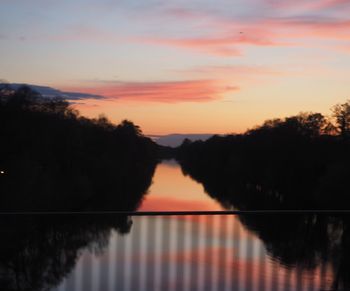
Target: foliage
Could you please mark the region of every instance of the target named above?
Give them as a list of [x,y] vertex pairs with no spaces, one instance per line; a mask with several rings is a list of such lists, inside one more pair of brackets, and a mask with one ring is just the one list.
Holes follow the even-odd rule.
[[209,195],[217,199],[227,208],[252,209],[349,209],[350,202],[347,178],[347,168],[350,162],[350,147],[349,140],[333,134],[329,130],[332,126],[331,122],[320,113],[302,113],[296,116],[279,119],[268,120],[263,125],[250,130],[240,135],[215,136],[205,142],[199,141],[194,142],[184,141],[177,151],[177,158],[183,167],[184,172],[189,174],[195,179],[203,183],[205,188]]
[[342,104],[338,104],[333,107],[332,109],[333,113],[333,117],[335,118],[336,125],[336,129],[338,132],[342,137],[347,138],[350,136],[350,100]]
[[1,91],[0,101],[0,135],[1,139],[0,150],[0,169],[5,173],[0,176],[0,189],[2,194],[0,198],[1,210],[19,211],[24,210],[84,210],[93,209],[134,210],[140,202],[150,183],[157,159],[157,147],[153,141],[142,135],[140,128],[129,121],[123,121],[120,125],[114,126],[105,116],[100,116],[96,119],[81,117],[77,111],[73,109],[67,101],[59,98],[45,98],[34,92],[28,87],[21,87],[16,92],[8,88]]

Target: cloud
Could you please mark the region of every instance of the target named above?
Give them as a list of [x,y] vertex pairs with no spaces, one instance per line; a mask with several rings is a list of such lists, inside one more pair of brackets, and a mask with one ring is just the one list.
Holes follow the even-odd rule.
[[[245,46],[264,47],[270,47],[309,46],[310,42],[314,47],[321,44],[312,41],[313,39],[322,40],[349,40],[350,19],[345,14],[350,11],[350,0],[251,0],[244,2],[244,9],[238,9],[231,11],[222,7],[213,8],[207,3],[196,10],[191,6],[191,2],[171,5],[162,5],[153,10],[153,15],[148,9],[138,10],[133,7],[134,17],[139,16],[127,30],[121,30],[116,27],[91,23],[68,25],[65,30],[58,33],[33,37],[34,40],[44,39],[57,42],[75,42],[117,45],[129,43],[148,44],[172,47],[222,57],[238,57],[244,55]],[[323,46],[329,48],[334,49],[334,46]],[[165,23],[160,28],[159,23]]]
[[[224,35],[220,37],[214,36],[206,36],[190,38],[152,38],[142,40],[147,43],[171,46],[193,50],[204,53],[220,56],[238,56],[242,55],[242,47],[247,45],[251,46],[280,47],[309,46],[312,40],[318,40],[327,41],[336,40],[345,41],[350,40],[350,20],[342,20],[324,17],[295,17],[267,18],[259,20],[250,24],[238,23],[234,21],[220,23],[221,31],[226,31]],[[313,43],[314,47],[320,45],[319,43]]]
[[207,36],[188,38],[189,37],[183,38],[139,38],[138,41],[146,43],[170,46],[189,49],[209,54],[221,56],[238,56],[242,55],[241,51],[238,47],[241,45],[268,46],[275,46],[280,44],[271,39],[271,33],[267,31],[256,28],[249,28],[245,27],[233,29],[227,27],[226,30],[233,30],[233,32],[226,33],[222,36],[218,37],[217,35],[213,36]]
[[350,20],[340,20],[332,18],[322,17],[307,17],[299,17],[277,18],[266,19],[262,24],[268,29],[275,31],[276,38],[281,39],[288,39],[293,42],[295,46],[316,46],[320,46],[319,40],[323,42],[323,48],[327,47],[326,43],[330,44],[327,48],[336,49],[336,46],[333,45],[332,41],[346,41],[350,40],[350,36],[349,32],[350,26]]
[[266,3],[270,6],[277,8],[283,9],[287,9],[294,8],[306,11],[312,11],[325,9],[329,9],[341,7],[346,4],[350,4],[348,0],[289,0],[283,1],[269,0],[265,0],[265,4]]
[[214,80],[188,80],[186,81],[176,81],[154,82],[131,82],[109,81],[95,81],[84,86],[69,88],[67,89],[95,95],[102,96],[108,99],[115,99],[136,101],[169,103],[192,102],[206,102],[221,99],[223,94],[229,92],[236,91],[240,88]]
[[0,78],[0,88],[4,85],[9,85],[13,90],[17,90],[19,88],[23,86],[28,86],[33,90],[40,94],[44,97],[49,98],[60,97],[69,100],[74,100],[95,99],[103,99],[104,97],[100,95],[92,94],[77,92],[78,91],[73,92],[63,91],[50,87],[46,86],[42,86],[30,84],[20,83],[9,83],[3,82]]
[[[164,11],[172,18],[177,18],[182,25],[186,25],[191,33],[178,36],[171,36],[167,35],[159,36],[152,35],[136,37],[132,40],[142,43],[180,48],[217,56],[228,57],[242,56],[246,46],[265,47],[311,47],[321,47],[333,50],[337,48],[330,42],[334,40],[344,41],[349,40],[350,19],[345,13],[350,11],[350,2],[346,0],[328,0],[316,1],[302,0],[272,1],[263,0],[259,3],[263,5],[261,13],[254,12],[250,15],[232,15],[219,9],[213,10],[209,13],[200,8],[194,13],[192,9],[183,7]],[[324,45],[327,41],[332,45]],[[325,12],[333,12],[325,14]]]

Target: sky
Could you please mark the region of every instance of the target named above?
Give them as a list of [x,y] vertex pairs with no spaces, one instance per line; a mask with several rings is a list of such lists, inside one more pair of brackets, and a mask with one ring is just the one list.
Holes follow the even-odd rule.
[[268,119],[312,111],[327,115],[334,104],[346,101],[350,95],[350,0],[126,0],[54,0],[0,0],[0,78],[10,82],[50,86],[57,89],[98,95],[104,98],[84,98],[73,104],[84,116],[95,117],[102,113],[115,123],[127,118],[139,125],[145,134],[196,133],[240,133]]

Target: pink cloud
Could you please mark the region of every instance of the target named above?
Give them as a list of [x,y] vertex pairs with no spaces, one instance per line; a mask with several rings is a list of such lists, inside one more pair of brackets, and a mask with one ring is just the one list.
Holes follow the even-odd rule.
[[[267,19],[262,23],[267,29],[275,31],[276,38],[283,39],[287,38],[292,39],[300,39],[304,38],[310,40],[321,40],[325,41],[336,40],[350,40],[350,36],[349,32],[350,26],[350,20],[341,20],[318,18],[284,18],[278,19]],[[299,43],[299,45],[303,45],[303,43]]]
[[[145,36],[145,33],[136,32],[134,36],[127,35],[122,31],[112,27],[108,29],[84,25],[76,25],[67,27],[67,31],[60,34],[36,37],[35,39],[45,38],[51,41],[82,42],[91,42],[116,45],[122,43],[133,42],[139,44],[150,44],[178,48],[211,55],[226,57],[232,57],[243,56],[245,46],[268,47],[312,46],[320,46],[319,42],[313,42],[313,40],[330,41],[334,40],[341,41],[350,40],[350,18],[345,16],[346,12],[350,12],[350,0],[260,0],[261,7],[266,8],[270,11],[248,17],[231,17],[225,13],[182,7],[165,8],[162,15],[155,17],[161,17],[166,24],[169,17],[173,22],[174,18],[185,27],[188,27],[189,35],[185,32],[183,36],[171,37],[171,32],[166,34],[153,33]],[[324,48],[337,50],[336,46],[323,45]],[[332,12],[324,16],[324,12],[328,10]]]
[[314,38],[326,40],[337,40],[350,39],[349,28],[350,30],[350,18],[346,19],[342,19],[316,16],[306,16],[272,17],[259,18],[247,23],[242,21],[223,19],[216,19],[216,29],[226,33],[226,38],[229,38],[233,31],[237,32],[240,31],[245,38],[236,43],[238,45],[242,45],[249,44],[259,46],[293,46],[297,45],[296,39],[305,37],[309,39]]
[[[315,46],[321,46],[312,39],[324,41],[341,40],[349,40],[350,19],[331,13],[329,17],[323,16],[316,12],[322,9],[326,9],[341,8],[342,14],[348,9],[350,14],[350,2],[347,0],[336,0],[308,1],[304,0],[268,1],[265,0],[265,4],[267,3],[273,7],[283,11],[277,12],[272,9],[268,16],[260,15],[250,18],[231,18],[226,15],[214,14],[209,14],[201,11],[194,13],[190,10],[181,9],[173,11],[171,15],[178,18],[179,21],[190,21],[190,25],[195,27],[199,24],[201,34],[197,36],[185,37],[170,37],[166,36],[153,37],[155,36],[134,38],[137,42],[168,46],[176,48],[186,49],[202,53],[226,57],[241,56],[244,46],[269,47],[286,47],[297,46],[301,47],[310,45]],[[295,13],[289,12],[295,10],[296,7],[299,13]],[[331,46],[323,46],[329,49],[335,48]],[[203,31],[207,31],[208,35],[203,35]]]
[[231,30],[233,31],[221,36],[209,36],[189,38],[140,38],[137,40],[146,43],[170,46],[194,50],[209,54],[221,56],[239,56],[242,54],[238,46],[241,45],[268,46],[274,46],[279,44],[272,39],[272,33],[255,27],[244,27],[232,29],[226,26],[225,30]]
[[282,1],[278,0],[265,0],[267,4],[276,8],[286,9],[291,8],[295,8],[306,11],[311,11],[323,9],[328,8],[336,8],[344,4],[346,4],[350,2],[347,0],[286,0]]
[[315,3],[315,7],[316,9],[333,8],[340,6],[344,4],[349,4],[349,1],[347,0],[324,0],[322,1],[316,1]]
[[[268,47],[306,46],[306,42],[311,43],[313,39],[325,41],[334,40],[350,40],[350,19],[340,15],[336,18],[335,14],[329,14],[333,18],[322,16],[317,12],[323,9],[339,9],[344,15],[347,9],[350,16],[350,2],[346,0],[262,0],[265,6],[271,8],[269,14],[258,14],[249,18],[231,18],[225,14],[211,13],[199,9],[197,11],[181,7],[166,9],[161,17],[169,18],[175,18],[188,27],[192,34],[194,28],[201,33],[197,35],[173,37],[167,35],[159,36],[151,35],[125,36],[122,32],[115,29],[106,30],[88,26],[80,25],[73,26],[65,33],[48,37],[49,40],[58,41],[96,42],[100,43],[117,44],[129,42],[143,43],[185,49],[196,52],[218,56],[229,57],[242,56],[244,46]],[[203,32],[208,32],[204,36]],[[314,46],[319,45],[314,42]]]
[[237,91],[239,88],[235,86],[231,86],[215,80],[192,80],[188,81],[176,81],[154,82],[132,82],[104,81],[94,82],[86,86],[65,88],[66,89],[72,90],[84,93],[94,94],[103,96],[109,99],[116,99],[137,101],[170,103],[189,102],[204,102],[216,100],[221,98],[223,94],[228,92]]

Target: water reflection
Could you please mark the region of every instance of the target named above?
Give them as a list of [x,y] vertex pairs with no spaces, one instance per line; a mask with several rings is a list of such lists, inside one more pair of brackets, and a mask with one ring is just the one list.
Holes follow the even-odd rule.
[[29,215],[2,215],[0,222],[1,241],[0,242],[0,290],[48,290],[57,285],[75,268],[78,261],[83,250],[88,249],[96,253],[102,253],[103,249],[108,246],[111,231],[114,230],[121,234],[124,234],[130,231],[131,224],[129,218],[120,216],[114,217],[106,215],[102,216],[72,215],[57,215],[53,216],[41,215],[27,216]]
[[177,216],[135,217],[129,218],[116,215],[48,216],[30,216],[22,217],[6,216],[1,218],[0,282],[1,290],[58,290],[62,291],[81,290],[337,290],[347,290],[350,286],[349,278],[350,238],[348,231],[349,216],[309,215],[260,215],[238,216],[231,215],[211,216]]
[[[344,290],[350,289],[350,251],[350,215],[300,214],[281,214],[197,216],[138,216],[130,217],[112,214],[46,215],[8,215],[0,215],[0,290],[53,290],[57,291],[90,290],[250,290]],[[211,196],[220,198],[215,200],[204,192],[202,185],[184,176],[176,162],[161,163],[157,168],[151,188],[143,197],[145,187],[149,185],[150,175],[141,185],[128,202],[128,192],[123,197],[125,210],[135,209],[141,201],[141,210],[215,210],[236,205],[250,209],[251,200],[242,195],[229,203],[219,195],[222,189],[228,189],[224,183],[221,188],[216,188],[216,184],[205,184]],[[118,206],[118,199],[112,199],[109,207]],[[173,201],[183,201],[179,205]],[[221,200],[221,206],[216,202]]]
[[202,185],[183,174],[180,165],[174,160],[165,160],[158,164],[153,178],[153,182],[138,211],[199,211],[208,210],[213,211],[218,210],[222,210],[223,208],[219,202],[213,199],[206,194]]
[[[316,290],[340,287],[348,287],[344,274],[339,276],[339,263],[336,258],[343,257],[343,250],[338,248],[331,250],[328,246],[338,243],[333,240],[334,233],[330,233],[328,238],[324,243],[318,242],[324,248],[316,248],[310,247],[310,240],[303,240],[305,233],[292,231],[296,239],[289,241],[285,240],[275,241],[265,233],[264,245],[250,232],[246,230],[235,216],[201,216],[193,217],[150,217],[134,218],[133,228],[129,236],[121,237],[115,234],[111,238],[111,246],[101,259],[94,277],[106,276],[107,269],[110,277],[97,281],[101,284],[97,288],[108,290]],[[270,255],[282,247],[291,251],[291,256],[304,248],[303,253],[304,257],[296,256],[293,262],[285,261],[280,256],[270,260]],[[81,262],[79,273],[84,274],[94,267],[94,262],[90,255],[86,253]],[[77,274],[73,273],[71,277],[66,280],[59,290],[72,290],[70,286],[76,286]],[[262,219],[266,222],[270,222],[277,220],[289,222],[292,217],[270,217]],[[317,230],[313,230],[310,235],[314,241],[320,238]],[[314,264],[304,264],[313,258],[316,252],[318,261]],[[79,286],[86,284],[84,276],[80,276]],[[248,220],[256,221],[261,218],[255,216],[249,216]],[[118,263],[111,269],[107,268],[113,264],[114,258]],[[294,243],[298,240],[297,250],[293,252]],[[294,220],[299,221],[298,217],[294,215]],[[323,226],[329,229],[329,223]]]

